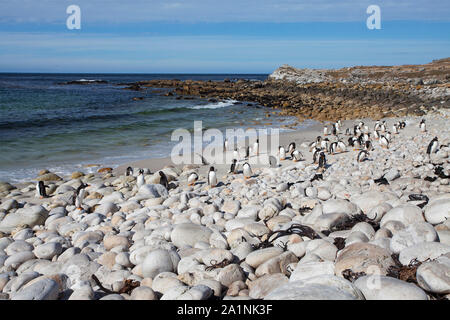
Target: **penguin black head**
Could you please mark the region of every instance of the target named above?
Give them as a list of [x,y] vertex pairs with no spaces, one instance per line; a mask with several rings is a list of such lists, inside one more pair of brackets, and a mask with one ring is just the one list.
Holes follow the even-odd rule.
[[236,164],[237,160],[238,159],[234,159],[232,160],[233,164]]
[[[215,168],[212,166],[211,166],[209,171],[212,172],[210,171],[215,171]],[[234,160],[235,160],[235,159],[234,158]]]
[[126,176],[132,175],[133,171],[132,167],[128,167],[126,170]]
[[144,170],[142,169],[140,169],[139,172],[140,175],[143,175],[144,174]]

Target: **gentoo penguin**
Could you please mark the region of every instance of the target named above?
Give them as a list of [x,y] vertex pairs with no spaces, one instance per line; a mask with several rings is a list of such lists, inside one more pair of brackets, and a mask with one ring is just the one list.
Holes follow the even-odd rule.
[[329,140],[330,139],[326,138],[322,140],[320,146],[323,149],[327,151],[329,150]]
[[169,186],[167,177],[163,171],[159,171],[160,179],[160,180],[159,184],[163,185],[167,190],[169,190]]
[[337,150],[337,142],[334,142],[330,144],[329,151],[330,154],[335,154]]
[[249,179],[252,175],[252,171],[250,166],[251,165],[246,162],[245,162],[243,166],[243,169],[244,179]]
[[351,134],[350,130],[351,129],[347,128],[345,134],[345,135],[350,136]]
[[400,124],[400,129],[404,129],[406,126],[406,122],[405,121],[401,121]]
[[217,179],[214,167],[211,166],[208,175],[208,185],[211,187],[215,187],[217,184]]
[[82,203],[85,197],[86,192],[85,189],[89,185],[82,183],[77,189],[75,192],[75,199],[74,203],[77,209],[83,210],[82,209]]
[[389,149],[389,141],[384,135],[380,135],[382,136],[380,137],[379,142],[382,148]]
[[377,120],[374,126],[374,131],[378,131],[380,128],[380,122],[381,121]]
[[345,143],[341,140],[338,140],[337,144],[337,148],[339,151],[340,152],[344,152],[346,151],[346,147]]
[[370,139],[370,133],[363,133],[363,138],[364,142],[371,140]]
[[299,150],[293,150],[291,153],[291,159],[295,162],[297,162],[301,160],[303,156]]
[[380,134],[379,134],[378,130],[375,130],[373,133],[374,139],[378,140],[380,138]]
[[433,153],[437,152],[438,146],[438,138],[436,137],[435,136],[429,144],[427,148],[427,154],[430,155]]
[[144,170],[142,169],[140,169],[139,172],[139,174],[137,178],[137,187],[139,188],[145,184],[144,174]]
[[322,150],[319,148],[315,148],[313,155],[313,164],[316,164],[318,161],[320,153]]
[[334,123],[332,126],[332,135],[336,136],[338,132],[337,131],[336,125]]
[[288,153],[290,154],[296,149],[296,145],[295,142],[291,142],[288,147]]
[[279,159],[281,160],[285,160],[286,156],[285,148],[283,146],[279,146]]
[[363,128],[364,126],[364,122],[360,121],[358,124],[359,129],[360,128]]
[[321,135],[320,137],[319,135],[316,139],[316,141],[311,142],[309,145],[309,150],[311,153],[313,149],[321,145],[322,139]]
[[397,123],[395,123],[392,128],[393,129],[393,133],[396,134],[400,133],[399,132],[399,128]]
[[366,141],[364,146],[366,151],[372,151],[374,149],[372,144],[370,140]]
[[245,149],[245,159],[249,159],[250,155],[250,148],[248,145]]
[[357,162],[362,162],[368,159],[369,153],[369,152],[365,150],[361,150],[358,155],[357,158]]
[[132,167],[127,167],[126,172],[126,176],[132,176],[133,175],[133,171]]
[[356,136],[358,136],[362,133],[361,132],[360,128],[356,125],[354,127],[354,135]]
[[188,186],[194,186],[196,181],[199,179],[197,178],[199,178],[197,173],[195,172],[194,172],[190,174],[188,178]]
[[322,151],[319,156],[319,168],[325,168],[326,164],[326,160],[325,153]]
[[254,155],[258,156],[259,154],[259,139],[257,139],[255,143],[253,145],[253,151]]
[[224,151],[227,151],[228,149],[228,139],[225,138],[224,143]]
[[387,131],[385,135],[386,139],[389,141],[391,141],[391,132],[389,131]]
[[323,131],[324,136],[327,136],[328,134],[328,127],[326,126],[324,126]]
[[386,130],[386,121],[383,121],[381,125],[380,126],[380,130],[383,134]]
[[231,173],[236,174],[237,172],[237,160],[235,159],[233,159],[232,162],[229,173]]
[[50,187],[48,186],[46,186],[43,181],[39,181],[36,185],[36,196],[38,196],[41,198],[39,199],[47,198],[48,196],[46,192],[46,188]]
[[235,159],[239,159],[239,153],[237,149],[237,147],[235,147],[233,153],[233,158]]
[[420,126],[421,133],[422,131],[423,133],[426,132],[426,128],[425,119],[422,119],[419,126]]

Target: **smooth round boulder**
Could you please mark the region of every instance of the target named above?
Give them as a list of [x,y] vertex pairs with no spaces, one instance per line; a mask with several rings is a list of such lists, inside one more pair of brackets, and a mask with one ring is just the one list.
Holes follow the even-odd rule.
[[149,252],[144,260],[142,267],[142,273],[145,278],[153,278],[162,272],[173,272],[177,270],[178,262],[180,261],[180,257],[178,255],[175,251],[170,251],[162,249],[158,249],[153,251]]
[[420,288],[414,284],[394,278],[380,275],[373,275],[369,276],[364,276],[357,279],[354,284],[363,294],[366,300],[428,300],[426,293]]
[[62,251],[63,249],[61,244],[57,242],[48,242],[50,243],[43,244],[36,247],[34,251],[33,251],[36,257],[40,259],[44,259],[51,260],[55,255],[59,255]]
[[419,222],[410,225],[406,227],[406,228],[395,233],[392,238],[390,244],[390,248],[392,252],[397,253],[408,247],[424,242],[432,242],[438,240],[438,236],[436,231],[432,225],[426,222]]
[[184,223],[180,224],[176,224],[174,228],[171,233],[171,240],[174,245],[179,248],[186,246],[194,246],[198,242],[204,242],[209,243],[210,235],[211,237],[212,232],[209,228],[202,226],[190,223]]
[[385,224],[390,221],[398,221],[402,223],[406,226],[414,223],[426,221],[423,216],[422,211],[419,207],[412,205],[401,205],[394,208],[388,211],[383,217],[380,222],[380,227],[384,227]]
[[440,199],[433,202],[424,207],[424,213],[426,221],[434,225],[441,223],[445,221],[450,218],[450,198],[445,199],[444,197],[444,199]]

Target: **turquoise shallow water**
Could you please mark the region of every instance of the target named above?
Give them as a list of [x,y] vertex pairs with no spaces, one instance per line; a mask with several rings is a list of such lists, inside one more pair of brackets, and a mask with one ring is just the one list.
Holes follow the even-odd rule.
[[[83,164],[92,163],[113,166],[133,160],[168,156],[175,142],[170,141],[172,131],[177,128],[184,128],[193,131],[193,120],[202,120],[204,129],[213,128],[223,129],[244,126],[251,120],[265,120],[264,108],[259,106],[249,106],[231,101],[213,103],[202,99],[184,100],[164,96],[152,89],[141,92],[125,90],[118,84],[145,80],[166,78],[171,79],[218,80],[239,78],[263,80],[268,75],[196,75],[176,74],[164,75],[58,74],[0,74],[0,180],[15,182],[35,177],[39,170],[44,168],[63,174],[79,169]],[[107,84],[73,85],[63,85],[59,83],[82,79],[96,79],[107,80]],[[139,101],[133,101],[133,97],[144,97]],[[279,118],[280,122],[286,123],[290,120]]]

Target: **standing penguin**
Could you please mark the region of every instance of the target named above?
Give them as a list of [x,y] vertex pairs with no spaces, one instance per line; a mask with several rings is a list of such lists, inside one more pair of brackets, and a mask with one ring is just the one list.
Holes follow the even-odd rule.
[[245,159],[249,159],[250,155],[250,148],[248,145],[245,149]]
[[326,160],[325,153],[322,151],[319,156],[319,168],[325,168],[326,164]]
[[336,136],[338,132],[337,131],[336,125],[334,124],[332,124],[332,135]]
[[419,126],[420,126],[420,129],[422,133],[425,133],[426,132],[426,128],[425,119],[422,119]]
[[337,151],[337,142],[334,142],[330,144],[329,151],[330,154],[335,154]]
[[436,137],[435,136],[429,144],[427,148],[427,153],[429,156],[433,153],[437,152],[438,146],[438,138]]
[[393,129],[393,133],[396,134],[400,133],[399,132],[399,128],[397,123],[395,123],[392,128]]
[[194,172],[190,174],[188,178],[188,186],[194,186],[196,181],[199,179],[197,178],[199,178],[197,173],[195,172]]
[[168,179],[167,177],[163,171],[159,171],[160,179],[160,180],[159,184],[163,185],[168,191],[169,189]]
[[85,188],[89,186],[89,185],[82,183],[77,189],[75,192],[75,196],[74,203],[77,209],[82,210],[82,203],[85,197],[86,192]]
[[233,153],[233,158],[235,159],[239,159],[239,153],[237,149],[237,147],[235,147]]
[[382,148],[389,149],[389,141],[384,135],[380,135],[382,136],[380,137],[379,142]]
[[291,142],[288,147],[288,153],[290,154],[296,149],[296,145],[295,142]]
[[144,170],[142,169],[140,169],[139,172],[139,174],[137,178],[137,187],[139,188],[145,184],[144,174]]
[[365,142],[365,150],[368,151],[372,151],[374,149],[372,144],[370,140],[369,140]]
[[320,148],[315,148],[313,155],[313,164],[316,164],[318,162],[319,156],[322,151]]
[[229,139],[225,138],[224,143],[224,151],[227,151],[228,149],[228,140]]
[[38,183],[36,185],[36,196],[38,196],[41,198],[39,199],[48,198],[48,196],[46,192],[46,188],[50,187],[48,186],[46,186],[43,181],[38,181]]
[[360,151],[357,157],[357,162],[362,162],[368,159],[369,153],[369,152],[365,150],[361,150],[363,151]]
[[285,148],[283,146],[279,146],[279,159],[281,160],[285,160],[286,156]]
[[250,166],[251,165],[246,162],[245,164],[244,162],[243,169],[244,179],[249,179],[252,175],[252,171]]
[[216,186],[217,184],[217,179],[214,167],[211,166],[208,175],[208,185],[212,188]]
[[232,162],[229,173],[236,174],[237,172],[237,160],[235,159],[233,159]]
[[390,143],[391,139],[391,132],[389,131],[387,131],[385,135],[386,138]]
[[254,155],[258,156],[259,154],[259,139],[257,139],[253,145],[253,151]]
[[326,138],[322,140],[320,144],[320,147],[325,150],[328,151],[329,149],[329,140],[330,139]]
[[328,127],[326,126],[324,126],[323,131],[324,136],[327,136],[328,134]]
[[132,176],[133,175],[133,171],[132,167],[127,167],[126,172],[126,176]]
[[380,138],[380,134],[379,134],[378,130],[375,130],[373,133],[374,139],[378,140]]

